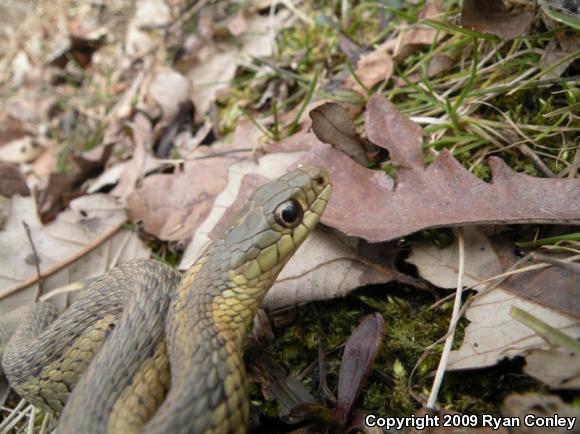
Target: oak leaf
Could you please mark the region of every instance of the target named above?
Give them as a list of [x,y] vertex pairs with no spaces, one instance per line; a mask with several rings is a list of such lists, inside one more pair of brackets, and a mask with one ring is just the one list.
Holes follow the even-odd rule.
[[276,150],[305,151],[296,164],[319,165],[329,169],[333,182],[333,196],[322,219],[324,223],[350,236],[360,237],[372,242],[392,240],[431,227],[500,223],[580,223],[580,181],[575,179],[543,179],[514,172],[500,158],[492,157],[488,160],[493,179],[489,184],[479,179],[466,170],[446,149],[427,167],[423,164],[422,129],[404,116],[384,96],[374,95],[367,105],[365,128],[367,137],[372,143],[389,151],[396,174],[395,180],[383,172],[364,168],[344,154],[329,146],[321,143],[306,134],[293,137],[277,145]]

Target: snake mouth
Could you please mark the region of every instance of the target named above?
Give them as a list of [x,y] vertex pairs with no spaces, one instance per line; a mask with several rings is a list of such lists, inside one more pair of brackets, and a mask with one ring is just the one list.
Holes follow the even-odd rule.
[[317,194],[321,194],[325,190],[327,186],[330,186],[330,176],[328,172],[324,169],[320,167],[313,167],[301,167],[297,169],[305,173],[310,177],[313,189]]
[[[314,195],[306,193],[307,198],[309,199],[305,205],[303,224],[308,228],[308,233],[304,234],[304,239],[310,231],[312,231],[320,219],[329,201],[332,191],[332,186],[329,173],[325,169],[318,167],[308,167],[299,169],[305,172],[310,177],[311,181],[310,187],[313,194]],[[299,241],[302,242],[303,238]]]

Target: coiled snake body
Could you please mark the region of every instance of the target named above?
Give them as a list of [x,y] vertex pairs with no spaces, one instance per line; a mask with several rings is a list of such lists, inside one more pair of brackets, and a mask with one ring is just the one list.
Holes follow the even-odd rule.
[[331,193],[328,174],[321,168],[301,168],[268,183],[254,193],[221,237],[210,244],[196,263],[182,276],[164,264],[151,260],[134,261],[115,268],[92,283],[61,317],[47,304],[38,304],[6,345],[2,365],[12,387],[23,397],[35,405],[60,414],[57,433],[168,433],[213,434],[246,433],[249,409],[241,348],[243,335],[250,324],[262,299],[285,264],[318,222]]

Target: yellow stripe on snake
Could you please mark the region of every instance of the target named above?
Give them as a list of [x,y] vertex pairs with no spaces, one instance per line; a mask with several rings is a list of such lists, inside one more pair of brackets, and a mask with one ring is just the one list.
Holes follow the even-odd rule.
[[59,317],[50,305],[38,303],[6,345],[2,361],[4,370],[13,389],[34,405],[60,414],[56,433],[118,433],[211,434],[246,433],[249,410],[242,353],[242,339],[261,301],[283,267],[318,222],[330,196],[332,189],[327,172],[319,168],[300,168],[264,185],[254,193],[221,237],[210,244],[198,260],[183,276],[164,264],[151,260],[133,261],[113,269],[89,285],[82,295]]

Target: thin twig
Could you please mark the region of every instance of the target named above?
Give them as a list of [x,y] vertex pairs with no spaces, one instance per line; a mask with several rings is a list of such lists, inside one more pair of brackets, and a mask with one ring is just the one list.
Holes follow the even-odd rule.
[[168,34],[176,31],[181,25],[187,21],[203,8],[208,2],[208,0],[200,0],[190,7],[190,9],[184,12],[169,26],[168,30]]
[[33,242],[29,225],[24,221],[22,221],[23,226],[29,242],[31,246],[33,252],[34,260],[34,266],[35,264],[38,285],[37,292],[35,296],[35,302],[37,302],[40,297],[43,293],[43,281],[40,269],[39,262],[40,264],[40,259],[35,246],[34,242]]
[[124,221],[111,228],[100,236],[87,245],[77,253],[56,264],[55,264],[44,271],[38,276],[32,277],[23,281],[19,284],[11,288],[4,292],[0,293],[0,300],[1,300],[37,282],[39,277],[43,278],[44,279],[59,271],[95,249],[118,232],[126,222]]
[[177,159],[157,159],[161,163],[168,164],[172,164],[172,165],[185,163],[189,161],[208,159],[226,156],[233,154],[248,152],[252,152],[254,150],[251,148],[240,148],[238,149],[233,149],[224,151],[216,152],[210,154],[199,156],[193,157],[189,157]]
[[453,342],[456,328],[459,318],[464,273],[465,257],[465,247],[463,229],[459,228],[457,229],[459,252],[459,265],[455,298],[449,329],[433,384],[426,408],[436,408],[437,397],[443,380],[444,373],[448,363],[449,356]]

